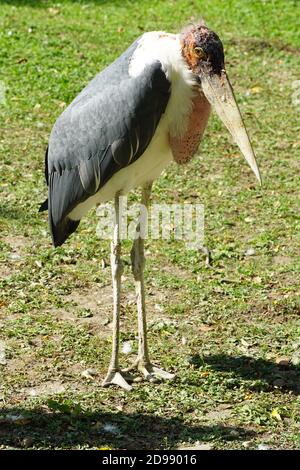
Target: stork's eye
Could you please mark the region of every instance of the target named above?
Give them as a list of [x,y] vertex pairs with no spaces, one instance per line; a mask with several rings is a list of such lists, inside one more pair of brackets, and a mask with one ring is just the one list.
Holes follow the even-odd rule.
[[201,47],[195,47],[194,49],[199,59],[204,60],[208,59],[207,58],[207,55]]

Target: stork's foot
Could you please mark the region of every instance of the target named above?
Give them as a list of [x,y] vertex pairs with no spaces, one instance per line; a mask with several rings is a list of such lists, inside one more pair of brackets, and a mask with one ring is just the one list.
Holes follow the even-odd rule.
[[142,365],[138,367],[138,370],[144,375],[145,379],[149,381],[154,383],[158,382],[162,380],[172,380],[175,376],[175,374],[172,374],[162,369],[151,364],[147,364],[149,365]]
[[128,382],[128,379],[130,382],[131,378],[131,377],[118,370],[108,370],[106,377],[102,383],[102,387],[106,387],[110,385],[116,385],[122,388],[127,391],[131,391],[132,387]]
[[136,369],[140,372],[141,372],[145,379],[153,383],[160,382],[158,381],[165,380],[170,380],[174,379],[175,375],[168,372],[148,362],[142,361],[144,360],[137,359],[133,365],[124,371],[127,372]]

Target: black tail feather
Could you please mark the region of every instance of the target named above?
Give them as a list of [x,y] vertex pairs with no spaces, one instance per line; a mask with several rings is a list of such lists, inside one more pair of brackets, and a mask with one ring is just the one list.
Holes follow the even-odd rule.
[[47,211],[48,209],[48,199],[47,199],[40,205],[39,210],[39,212]]
[[[80,222],[80,221],[71,220],[68,216],[64,215],[65,209],[64,204],[66,199],[60,195],[64,195],[64,191],[58,191],[63,188],[67,174],[63,172],[59,179],[57,174],[54,171],[50,177],[50,192],[49,190],[50,197],[50,201],[47,199],[40,205],[39,212],[49,210],[49,221],[53,244],[56,247],[62,245],[66,240],[77,228]],[[75,171],[69,172],[73,178],[72,181],[73,183],[72,188],[77,188],[82,192],[83,190],[82,185],[75,178],[79,179],[78,169]],[[45,155],[45,177],[48,187],[49,185],[48,156],[48,146]],[[55,188],[58,194],[54,193],[57,196],[53,196],[53,180],[60,181],[61,187]],[[53,206],[55,210],[53,215]]]
[[50,147],[47,147],[45,154],[45,167],[44,169],[45,179],[48,187],[49,183],[48,166],[48,148]]
[[54,226],[52,224],[52,237],[53,245],[56,247],[62,245],[66,240],[77,228],[80,222],[80,220],[76,221],[77,220],[72,220],[67,217],[65,217],[58,225]]

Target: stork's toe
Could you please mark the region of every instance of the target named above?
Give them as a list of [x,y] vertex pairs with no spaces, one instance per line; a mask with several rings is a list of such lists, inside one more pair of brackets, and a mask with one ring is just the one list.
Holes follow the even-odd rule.
[[155,366],[152,366],[152,370],[151,375],[159,379],[164,380],[171,380],[175,378],[175,374],[169,373],[169,372]]
[[174,379],[175,375],[155,366],[151,364],[148,365],[139,367],[139,371],[143,374],[145,378],[151,382],[157,382],[161,380],[170,380]]
[[133,387],[128,383],[128,379],[130,382],[131,378],[131,377],[117,370],[118,371],[112,370],[108,370],[106,377],[102,383],[102,387],[106,387],[110,385],[116,385],[122,388],[127,391],[130,391]]
[[151,382],[156,383],[162,380],[171,380],[175,378],[175,374],[170,373],[152,364],[153,363],[142,361],[144,360],[137,359],[132,366],[125,370],[125,372],[130,371],[134,369],[136,369],[143,375],[145,379]]

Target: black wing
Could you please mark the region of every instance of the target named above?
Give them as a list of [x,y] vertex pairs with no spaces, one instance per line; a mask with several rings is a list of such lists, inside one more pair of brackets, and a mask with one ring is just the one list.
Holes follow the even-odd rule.
[[48,203],[50,225],[54,246],[61,245],[77,227],[80,221],[72,221],[67,216],[76,206],[97,192],[120,169],[132,163],[142,155],[151,141],[161,117],[165,110],[170,94],[170,84],[158,61],[146,67],[138,77],[134,78],[128,75],[129,60],[138,44],[134,43],[122,56],[106,69],[95,77],[62,114],[57,121],[51,133],[46,161],[49,188]]

